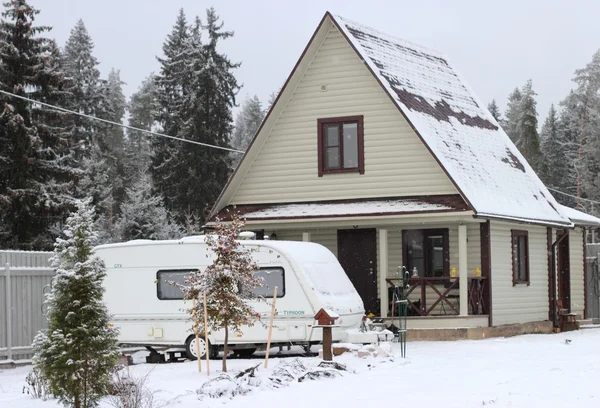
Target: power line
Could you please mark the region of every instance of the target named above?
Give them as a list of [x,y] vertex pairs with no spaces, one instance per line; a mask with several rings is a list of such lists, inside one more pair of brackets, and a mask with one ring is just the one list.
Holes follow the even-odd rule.
[[578,197],[577,196],[566,193],[563,192],[552,188],[547,187],[547,189],[566,196],[577,199],[590,202],[593,203],[600,204],[600,201],[597,201],[589,199]]
[[134,127],[120,123],[111,121],[93,116],[70,110],[57,106],[35,100],[2,90],[0,90],[0,93],[13,97],[35,103],[48,107],[52,109],[98,121],[125,128],[131,130],[147,133],[156,136],[163,137],[179,141],[212,148],[243,154],[245,152],[240,150],[219,146],[204,143],[175,137],[161,133],[143,129]]

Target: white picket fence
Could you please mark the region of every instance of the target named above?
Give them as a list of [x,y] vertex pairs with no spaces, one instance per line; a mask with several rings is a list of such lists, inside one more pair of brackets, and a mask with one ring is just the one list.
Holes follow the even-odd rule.
[[45,328],[47,323],[44,314],[44,293],[49,290],[54,273],[49,264],[49,259],[53,252],[13,251],[0,251],[0,363],[7,363],[16,360],[26,360],[32,357],[32,343],[39,330]]

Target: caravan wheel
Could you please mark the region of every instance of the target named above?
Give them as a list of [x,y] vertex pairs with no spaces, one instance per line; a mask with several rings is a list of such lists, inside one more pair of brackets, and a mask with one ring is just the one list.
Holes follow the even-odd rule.
[[[191,360],[197,360],[196,339],[195,335],[193,335],[188,337],[185,345],[187,358]],[[200,358],[203,359],[205,358],[208,347],[210,347],[210,343],[207,348],[206,342],[203,336],[199,336],[199,346]]]

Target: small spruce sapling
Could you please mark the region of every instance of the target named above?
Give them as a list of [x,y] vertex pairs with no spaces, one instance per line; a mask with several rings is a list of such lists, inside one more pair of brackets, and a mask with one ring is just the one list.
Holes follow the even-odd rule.
[[192,306],[187,310],[193,321],[193,330],[199,333],[204,333],[203,291],[207,294],[207,315],[208,329],[217,330],[223,329],[225,333],[222,371],[227,372],[226,360],[228,352],[229,331],[241,332],[242,326],[253,326],[260,316],[249,303],[249,301],[264,301],[263,297],[255,293],[255,288],[264,286],[264,279],[255,275],[258,267],[252,259],[251,252],[238,241],[240,233],[245,223],[237,214],[233,214],[231,222],[227,223],[217,218],[215,233],[206,237],[208,257],[213,257],[213,262],[205,270],[189,274],[181,286],[186,301],[193,301]]
[[108,395],[111,375],[117,364],[119,353],[116,330],[109,327],[109,313],[102,299],[104,291],[101,283],[107,273],[104,262],[91,251],[98,235],[93,227],[94,211],[88,200],[78,202],[76,211],[68,217],[64,233],[65,238],[57,238],[51,264],[56,273],[53,279],[51,291],[47,298],[48,308],[48,329],[39,332],[34,341],[34,365],[48,382],[50,392],[63,404],[77,408],[95,407],[103,396]]

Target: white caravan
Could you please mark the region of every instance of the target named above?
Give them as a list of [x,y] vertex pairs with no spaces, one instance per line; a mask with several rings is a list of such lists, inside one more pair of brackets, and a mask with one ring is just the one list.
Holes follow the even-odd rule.
[[[340,315],[333,330],[333,341],[344,341],[348,329],[355,331],[360,327],[364,312],[363,302],[335,256],[325,247],[316,243],[304,242],[257,240],[240,240],[243,246],[252,250],[253,259],[260,268],[256,273],[265,279],[266,286],[255,290],[266,298],[266,302],[251,302],[264,324],[257,322],[252,327],[244,327],[241,333],[229,333],[230,349],[240,355],[251,355],[255,350],[266,347],[269,319],[272,307],[273,287],[278,286],[275,318],[271,342],[272,346],[299,345],[307,348],[322,341],[322,328],[315,328],[314,316],[322,307]],[[188,359],[196,359],[195,337],[192,333],[189,315],[183,310],[190,306],[182,300],[182,291],[168,281],[183,282],[184,276],[191,271],[205,269],[215,257],[205,242],[205,236],[196,236],[173,240],[158,241],[140,240],[98,246],[93,250],[105,263],[108,272],[104,282],[106,303],[112,318],[111,323],[120,330],[119,339],[120,344],[141,345],[150,348],[158,346],[185,346]],[[202,358],[208,350],[210,356],[216,356],[223,346],[224,330],[209,332],[209,345],[205,344],[204,337],[200,342],[200,353]]]

